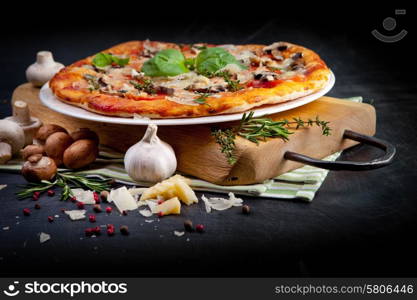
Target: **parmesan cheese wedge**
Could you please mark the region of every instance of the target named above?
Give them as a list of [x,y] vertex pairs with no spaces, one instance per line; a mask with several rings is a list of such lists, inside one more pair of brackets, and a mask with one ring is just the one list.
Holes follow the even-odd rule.
[[179,175],[175,175],[149,188],[142,193],[140,200],[157,199],[158,197],[162,197],[165,199],[169,199],[174,197],[178,197],[181,201],[187,205],[199,202],[196,195],[189,185],[189,180],[184,177]]
[[158,205],[154,208],[155,213],[161,213],[164,215],[176,214],[180,214],[181,210],[181,204],[177,197],[176,197],[169,199]]

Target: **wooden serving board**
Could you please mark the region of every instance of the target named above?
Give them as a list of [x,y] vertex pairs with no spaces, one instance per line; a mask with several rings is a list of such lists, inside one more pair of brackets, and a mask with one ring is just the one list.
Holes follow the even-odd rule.
[[[347,129],[367,135],[375,135],[376,118],[375,111],[371,105],[351,102],[329,97],[323,97],[311,103],[288,111],[275,114],[270,116],[273,120],[290,119],[294,117],[309,118],[314,118],[318,115],[322,120],[329,121],[332,132],[331,136],[322,136],[320,128],[316,127],[295,130],[286,143],[280,138],[271,139],[258,145],[240,137],[236,138],[236,154],[237,162],[233,167],[229,164],[211,135],[213,124],[181,126],[160,126],[158,132],[160,138],[174,147],[178,161],[178,170],[216,184],[227,185],[234,185],[258,183],[301,166],[301,164],[283,159],[284,153],[288,150],[317,158],[323,158],[335,152],[355,145],[357,142],[342,139],[343,132]],[[32,115],[41,119],[44,124],[52,123],[60,125],[70,131],[85,127],[92,129],[99,134],[101,144],[108,146],[116,150],[123,151],[141,139],[146,126],[121,125],[109,124],[83,120],[63,115],[53,111],[42,105],[38,97],[39,89],[27,83],[17,87],[13,94],[12,101],[22,100],[27,102]],[[225,123],[220,126],[228,126],[236,123]]]

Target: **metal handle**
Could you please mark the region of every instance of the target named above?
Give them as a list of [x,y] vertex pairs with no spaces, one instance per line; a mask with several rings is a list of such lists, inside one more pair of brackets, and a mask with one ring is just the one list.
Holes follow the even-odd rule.
[[348,130],[343,133],[343,138],[354,140],[359,142],[379,148],[386,152],[383,156],[367,162],[332,161],[325,161],[313,158],[300,154],[288,151],[284,154],[284,158],[290,160],[317,167],[330,170],[343,170],[356,171],[376,169],[383,167],[391,163],[395,155],[396,151],[395,147],[390,143],[377,138],[361,134]]

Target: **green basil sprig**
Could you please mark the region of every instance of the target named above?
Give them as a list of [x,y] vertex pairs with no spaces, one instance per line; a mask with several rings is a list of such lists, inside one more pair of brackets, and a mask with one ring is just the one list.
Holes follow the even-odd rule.
[[185,59],[183,55],[179,50],[173,49],[164,49],[156,54],[155,56],[144,63],[141,70],[146,76],[156,77],[157,76],[175,76],[189,71],[185,64]]
[[201,51],[198,55],[195,62],[197,72],[204,75],[212,75],[229,64],[237,64],[240,68],[245,69],[246,67],[239,62],[234,56],[224,49],[219,47],[213,47],[211,48],[207,48]]
[[103,53],[98,53],[93,59],[92,63],[97,67],[105,67],[114,63],[122,67],[123,67],[129,63],[129,58],[120,58],[111,54]]

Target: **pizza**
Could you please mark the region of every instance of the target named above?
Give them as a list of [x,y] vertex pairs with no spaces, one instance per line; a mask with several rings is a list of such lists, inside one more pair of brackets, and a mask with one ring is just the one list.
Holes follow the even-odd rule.
[[323,89],[329,81],[331,72],[323,60],[314,52],[304,47],[286,42],[276,42],[268,46],[262,45],[216,45],[203,43],[195,44],[177,44],[146,40],[126,42],[76,62],[60,70],[49,82],[49,86],[59,100],[99,114],[122,117],[153,118],[171,118],[198,117],[247,111],[256,107],[290,101]]

